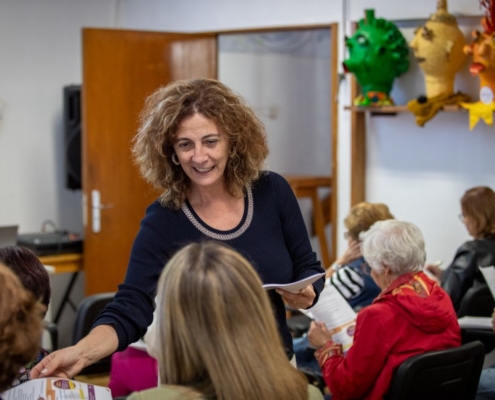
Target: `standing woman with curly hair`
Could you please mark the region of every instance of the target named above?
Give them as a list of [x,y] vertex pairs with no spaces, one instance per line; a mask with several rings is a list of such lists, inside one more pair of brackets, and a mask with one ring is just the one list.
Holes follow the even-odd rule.
[[[122,350],[142,336],[152,321],[157,280],[166,263],[178,249],[189,243],[212,239],[224,242],[237,250],[252,263],[264,283],[290,283],[324,271],[311,247],[307,231],[296,199],[287,181],[278,174],[261,170],[268,151],[264,126],[242,99],[219,81],[207,79],[195,79],[175,82],[158,90],[148,98],[141,116],[141,124],[134,141],[133,154],[144,178],[163,192],[160,198],[149,206],[133,245],[125,281],[119,288],[114,300],[99,316],[91,333],[75,346],[53,353],[32,371],[32,377],[51,375],[73,376],[84,367],[117,350]],[[284,299],[294,308],[308,308],[316,302],[323,285],[323,278],[295,294],[283,291],[273,291],[269,293],[280,333],[289,359],[293,357],[292,338],[286,323]]]

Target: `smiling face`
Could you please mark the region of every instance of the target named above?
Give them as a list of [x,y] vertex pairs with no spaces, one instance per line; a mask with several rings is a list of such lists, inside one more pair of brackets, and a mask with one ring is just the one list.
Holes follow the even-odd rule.
[[174,150],[177,155],[180,165],[186,174],[190,179],[193,187],[213,187],[217,185],[223,187],[224,183],[224,173],[229,155],[229,141],[226,135],[220,132],[216,123],[200,114],[195,114],[183,120],[178,129]]

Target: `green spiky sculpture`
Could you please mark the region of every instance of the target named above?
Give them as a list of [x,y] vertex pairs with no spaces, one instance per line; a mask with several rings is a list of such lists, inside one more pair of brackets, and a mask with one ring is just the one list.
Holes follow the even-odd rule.
[[349,58],[343,62],[345,72],[350,72],[354,74],[361,89],[361,93],[354,101],[355,106],[381,106],[394,104],[389,95],[395,78],[407,71],[409,66],[408,55],[409,51],[407,42],[397,27],[391,22],[381,18],[375,19],[374,10],[365,10],[365,18],[360,20],[357,29],[352,37],[344,39],[346,46],[349,50]]

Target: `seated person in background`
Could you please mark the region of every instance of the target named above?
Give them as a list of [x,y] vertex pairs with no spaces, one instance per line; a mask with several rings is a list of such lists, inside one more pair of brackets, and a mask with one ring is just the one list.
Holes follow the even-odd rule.
[[291,365],[284,350],[269,298],[256,271],[241,255],[231,248],[216,242],[206,241],[190,244],[175,254],[166,265],[157,285],[156,322],[148,331],[145,337],[149,352],[158,359],[161,387],[131,394],[129,400],[174,398],[181,399],[216,399],[220,400],[259,399],[281,400],[292,399],[323,399],[317,387],[308,386],[306,378]]
[[463,297],[471,286],[486,283],[478,267],[495,265],[495,193],[488,187],[475,187],[466,191],[461,200],[461,207],[462,213],[460,217],[468,232],[475,239],[466,242],[458,249],[452,262],[445,271],[434,265],[426,265],[426,269],[435,275],[441,282],[442,286],[451,297],[454,307],[458,312]]
[[[476,395],[475,400],[491,400],[495,399],[495,365],[489,366],[489,368],[482,370]],[[492,328],[495,333],[495,308],[492,314]]]
[[31,293],[24,289],[18,277],[0,262],[0,386],[0,394],[9,388],[22,366],[34,358],[38,351],[43,329],[42,321],[45,307],[37,301]]
[[[45,307],[45,312],[49,305],[51,294],[50,278],[46,269],[39,260],[35,253],[25,247],[15,246],[0,247],[0,262],[10,269],[17,275],[25,289],[31,292],[37,300],[41,302]],[[39,347],[38,354],[26,365],[22,367],[16,379],[12,383],[12,387],[29,380],[29,372],[39,361],[45,357],[48,353],[45,349]]]
[[344,223],[347,230],[345,236],[348,242],[348,246],[346,250],[327,271],[327,275],[330,279],[330,283],[335,286],[342,295],[356,311],[362,307],[370,304],[381,291],[369,274],[362,272],[366,262],[361,253],[359,235],[363,232],[367,231],[375,222],[394,218],[385,204],[361,202],[350,209],[349,215],[345,218]]
[[364,308],[358,313],[353,345],[344,356],[342,346],[332,341],[330,333],[322,323],[312,323],[308,336],[311,344],[317,349],[316,354],[323,372],[323,377],[333,396],[332,400],[343,399],[382,399],[388,391],[394,372],[403,361],[412,356],[428,351],[445,349],[459,346],[461,342],[459,325],[450,298],[438,284],[422,272],[426,256],[423,236],[418,228],[411,223],[393,220],[376,222],[368,231],[361,234],[363,255],[371,269],[371,276],[382,291],[370,306]]
[[[344,222],[347,231],[345,237],[349,244],[345,251],[327,271],[327,280],[325,285],[332,284],[356,311],[372,303],[381,290],[369,275],[363,271],[367,266],[361,252],[359,237],[360,233],[368,230],[375,222],[394,218],[385,204],[361,202],[352,207]],[[294,339],[294,347],[298,368],[319,372],[320,370],[318,363],[314,356],[314,349],[309,347],[308,338],[304,337]]]

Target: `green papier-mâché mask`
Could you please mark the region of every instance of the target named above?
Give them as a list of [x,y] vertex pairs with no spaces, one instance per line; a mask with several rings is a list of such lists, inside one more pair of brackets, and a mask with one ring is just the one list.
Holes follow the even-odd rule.
[[359,21],[357,29],[351,38],[346,37],[345,43],[349,50],[349,58],[343,62],[345,72],[350,72],[354,74],[361,89],[362,94],[354,100],[354,105],[361,106],[378,106],[395,104],[389,96],[395,78],[408,70],[409,64],[408,56],[409,51],[407,42],[397,27],[391,22],[381,18],[375,19],[374,10],[365,10],[365,18]]

